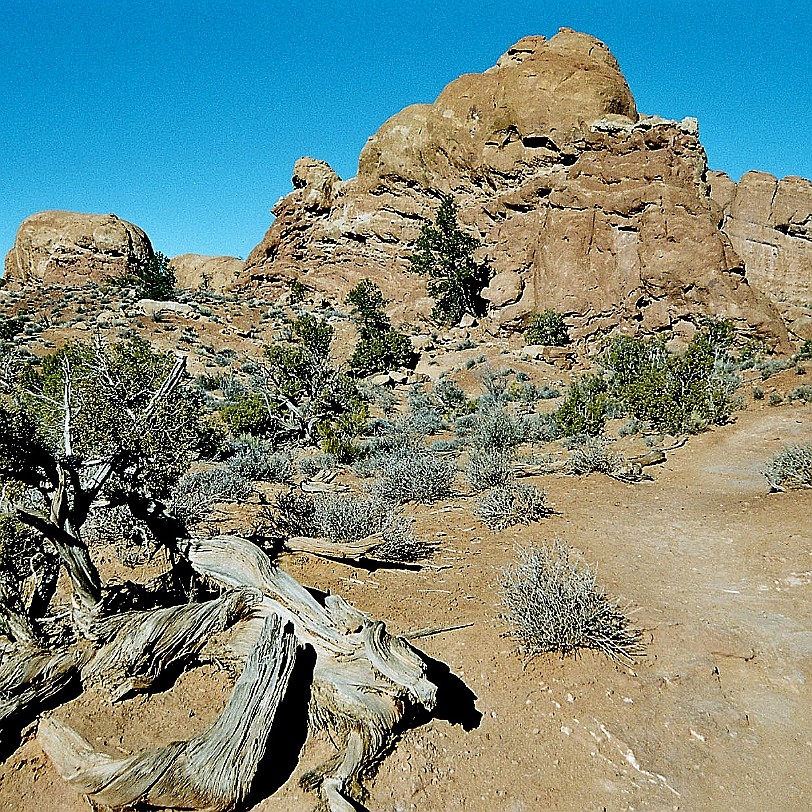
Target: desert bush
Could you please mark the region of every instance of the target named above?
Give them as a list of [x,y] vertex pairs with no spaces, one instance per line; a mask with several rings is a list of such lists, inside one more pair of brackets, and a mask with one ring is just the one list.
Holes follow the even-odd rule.
[[798,350],[793,357],[793,362],[808,361],[812,360],[812,340],[808,339],[805,339]]
[[768,358],[758,361],[755,365],[760,374],[761,380],[765,381],[774,375],[786,370],[790,368],[794,362],[788,358]]
[[511,414],[499,404],[470,415],[464,416],[458,419],[455,424],[455,429],[458,437],[477,449],[484,450],[505,450],[514,448],[528,439],[528,424],[525,419]]
[[442,199],[434,225],[426,223],[423,227],[410,260],[412,272],[428,276],[427,291],[435,300],[433,316],[438,322],[455,324],[467,313],[476,316],[484,315],[488,305],[481,296],[482,289],[487,285],[491,275],[489,265],[474,260],[474,254],[480,244],[478,239],[462,231],[457,222],[457,208],[452,195],[445,195]]
[[635,417],[662,431],[695,433],[710,424],[724,424],[737,406],[733,395],[741,380],[733,373],[733,360],[728,350],[730,334],[724,322],[711,324],[707,332],[697,332],[683,355],[674,355],[667,350],[662,340],[619,336],[609,344],[601,363],[608,394],[607,404],[612,406],[616,413]]
[[773,490],[803,489],[812,487],[812,446],[788,446],[772,458],[768,463],[763,472]]
[[328,538],[335,541],[356,541],[381,531],[384,519],[389,511],[382,500],[371,496],[339,493],[318,495],[314,500],[315,508],[311,519],[313,531],[309,534]]
[[538,399],[555,399],[561,396],[561,392],[557,388],[544,384],[536,389],[536,395]]
[[623,456],[611,450],[608,446],[605,438],[588,436],[584,441],[573,449],[567,461],[567,472],[576,475],[583,475],[595,472],[609,474],[616,472],[623,466],[624,462]]
[[529,524],[540,520],[551,513],[543,491],[530,484],[507,482],[488,491],[477,503],[477,512],[490,529],[499,530],[519,524]]
[[540,313],[533,313],[524,332],[525,343],[529,345],[562,346],[566,345],[569,341],[568,331],[562,315],[554,310],[548,309]]
[[286,482],[290,481],[295,473],[292,461],[288,455],[283,453],[272,453],[270,445],[266,442],[252,437],[246,437],[230,444],[230,453],[227,459],[226,464],[229,469],[248,481]]
[[639,434],[644,429],[644,425],[637,417],[631,416],[618,431],[618,437],[625,437]]
[[323,471],[330,471],[338,467],[340,464],[339,460],[333,455],[325,453],[321,453],[311,456],[302,456],[296,459],[295,466],[304,479],[308,479],[312,478]]
[[15,316],[15,317],[0,315],[0,346],[4,343],[12,341],[19,333],[23,331],[29,318],[22,316]]
[[403,424],[405,429],[411,433],[425,437],[436,434],[446,428],[447,425],[441,416],[431,407],[419,407],[412,410],[404,417]]
[[559,439],[563,436],[554,412],[545,414],[534,414],[528,415],[523,418],[523,423],[526,432],[525,441],[532,443],[542,443],[551,442]]
[[608,397],[608,388],[605,380],[599,375],[589,373],[574,381],[569,387],[563,401],[554,413],[555,422],[561,434],[565,436],[571,436],[584,433],[595,435],[602,434],[607,419]]
[[431,544],[417,540],[412,529],[403,521],[388,524],[382,531],[383,543],[374,549],[375,556],[384,560],[408,563],[422,560],[430,556],[432,552]]
[[381,536],[381,544],[374,548],[375,557],[396,561],[412,561],[425,557],[429,550],[428,545],[417,541],[409,524],[398,509],[376,496],[347,493],[310,495],[295,489],[278,494],[274,511],[270,513],[271,529],[276,535],[286,538],[298,536],[326,538],[334,542],[349,542],[361,540],[377,534]]
[[214,468],[193,472],[182,477],[177,483],[172,493],[170,504],[172,513],[185,524],[190,525],[199,522],[207,516],[212,505],[219,502],[232,502],[248,498],[251,492],[250,486],[244,477],[226,467],[220,466]]
[[220,411],[223,420],[234,436],[249,435],[258,437],[268,434],[271,430],[273,423],[269,415],[266,404],[259,394],[251,393],[240,396],[233,402],[223,407]]
[[430,392],[430,399],[436,404],[438,409],[446,419],[452,420],[459,416],[473,412],[476,408],[476,402],[470,399],[456,382],[448,378],[440,378]]
[[564,542],[557,541],[549,548],[545,545],[519,549],[519,561],[504,568],[499,584],[503,618],[517,642],[520,651],[530,658],[549,652],[559,652],[562,656],[577,655],[581,649],[600,650],[616,661],[628,661],[643,653],[640,630],[634,629],[615,601],[611,600],[597,584],[596,575],[579,554],[574,554]]
[[495,450],[486,451],[474,450],[470,456],[466,468],[466,476],[473,490],[478,492],[491,488],[504,485],[513,480],[514,476],[512,454],[503,451]]
[[808,403],[812,402],[812,386],[807,385],[803,385],[789,392],[786,399],[791,403],[797,400],[804,403]]
[[371,488],[373,493],[389,502],[403,504],[411,501],[430,503],[449,495],[456,470],[456,463],[423,449],[406,446],[392,452],[381,459],[378,471],[378,478]]
[[407,336],[393,329],[385,310],[386,301],[378,287],[370,279],[364,279],[353,288],[346,298],[345,303],[351,306],[351,316],[359,331],[359,338],[348,364],[354,375],[365,376],[409,365],[413,362],[414,354],[411,342]]

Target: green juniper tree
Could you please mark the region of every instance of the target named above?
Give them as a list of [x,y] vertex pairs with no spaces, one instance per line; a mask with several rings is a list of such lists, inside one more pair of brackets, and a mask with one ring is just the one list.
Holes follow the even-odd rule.
[[428,277],[427,291],[436,299],[432,314],[438,322],[456,324],[465,313],[477,316],[485,315],[487,302],[481,297],[481,291],[488,283],[491,276],[491,270],[487,263],[476,262],[474,255],[481,243],[477,238],[465,233],[459,226],[457,219],[457,206],[451,194],[442,197],[436,220],[433,224],[425,224],[415,245],[415,250],[410,259],[411,271]]
[[350,292],[344,301],[352,307],[351,313],[359,332],[359,340],[349,361],[349,367],[355,375],[364,376],[408,365],[412,362],[413,352],[410,340],[407,336],[393,329],[390,321],[384,309],[386,302],[379,288],[370,279],[363,279]]
[[298,316],[284,339],[265,348],[265,362],[253,376],[250,389],[221,411],[224,420],[234,434],[247,433],[272,437],[279,440],[321,445],[323,450],[345,458],[352,455],[352,441],[362,430],[366,422],[367,406],[352,378],[337,368],[330,357],[333,329],[329,324],[309,314]]
[[[188,465],[199,435],[199,405],[196,397],[181,385],[186,360],[153,351],[146,342],[136,339],[110,346],[100,342],[70,344],[36,362],[10,364],[3,382],[6,393],[0,404],[0,512],[2,555],[19,556],[14,550],[35,550],[27,558],[31,575],[36,578],[45,607],[54,591],[59,561],[71,579],[77,624],[84,629],[99,614],[103,584],[82,532],[92,510],[99,505],[125,504],[132,499],[163,499]],[[2,608],[9,626],[29,629],[34,618],[21,616],[17,602],[7,599]],[[8,615],[17,613],[17,622],[8,623]]]

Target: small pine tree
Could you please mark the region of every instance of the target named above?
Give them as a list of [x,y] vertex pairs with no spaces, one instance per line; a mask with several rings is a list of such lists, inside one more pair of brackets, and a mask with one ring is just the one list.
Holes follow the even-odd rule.
[[408,365],[413,361],[413,352],[411,342],[407,336],[393,329],[384,308],[387,302],[378,287],[369,279],[364,279],[350,291],[345,301],[352,307],[351,313],[359,331],[359,340],[349,361],[349,367],[355,375],[364,376]]
[[110,277],[109,282],[115,286],[134,286],[138,296],[142,298],[163,301],[173,300],[176,296],[175,286],[176,282],[175,270],[169,263],[169,258],[160,252],[156,252],[153,256],[143,262],[132,271],[117,277]]
[[438,322],[455,324],[467,313],[478,317],[486,312],[486,302],[481,296],[481,290],[488,284],[491,274],[489,266],[474,259],[474,254],[480,245],[480,241],[460,229],[457,219],[457,205],[451,195],[444,195],[434,224],[425,224],[415,245],[415,251],[410,259],[412,272],[430,277],[427,284],[428,293],[436,299],[432,314]]
[[158,251],[154,256],[142,265],[135,273],[135,281],[140,297],[164,301],[174,299],[176,279],[175,270],[169,265],[169,258]]

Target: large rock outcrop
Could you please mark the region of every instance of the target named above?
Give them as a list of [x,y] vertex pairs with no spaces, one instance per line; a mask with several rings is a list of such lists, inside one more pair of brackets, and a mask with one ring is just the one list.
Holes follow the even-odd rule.
[[678,123],[639,115],[627,83],[607,46],[592,37],[565,29],[553,38],[527,37],[514,46],[489,70],[452,81],[433,104],[410,106],[384,123],[362,150],[357,178],[342,182],[326,163],[302,158],[294,170],[294,191],[275,206],[275,223],[246,260],[246,275],[256,283],[305,274],[308,285],[339,294],[363,277],[373,278],[406,313],[426,310],[424,280],[407,273],[410,247],[425,220],[434,216],[441,193],[452,192],[460,206],[460,221],[483,240],[483,253],[497,273],[487,292],[496,322],[514,325],[532,310],[554,306],[586,331],[622,323],[648,331],[691,325],[708,316],[731,318],[741,327],[783,342],[787,335],[770,301],[747,285],[742,261],[719,226],[719,210],[708,194],[706,157],[693,119]]
[[195,254],[182,254],[171,259],[170,265],[175,271],[177,288],[190,291],[203,290],[209,290],[217,292],[223,292],[231,290],[242,279],[243,261],[237,257],[225,256],[211,256]]
[[722,229],[744,262],[749,283],[781,304],[812,305],[812,181],[792,176],[779,180],[768,173],[751,171],[742,176],[738,185],[722,172],[709,173],[712,197],[722,210]]
[[19,227],[14,245],[5,257],[5,278],[16,284],[57,285],[82,285],[92,281],[103,282],[109,278],[128,274],[153,256],[153,248],[145,232],[138,227],[112,214],[99,215],[50,210],[34,214],[25,219]]

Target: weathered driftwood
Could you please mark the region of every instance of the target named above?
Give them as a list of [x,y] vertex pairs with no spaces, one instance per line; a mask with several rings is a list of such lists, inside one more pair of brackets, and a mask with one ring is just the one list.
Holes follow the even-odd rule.
[[303,553],[338,560],[352,561],[356,562],[367,558],[374,558],[374,550],[384,544],[383,536],[379,533],[353,541],[335,541],[325,538],[306,537],[298,536],[288,538],[284,543],[284,547],[288,552]]
[[149,611],[134,611],[108,616],[97,621],[94,626],[94,636],[103,643],[82,670],[83,684],[103,683],[117,700],[130,693],[149,689],[166,672],[179,671],[194,659],[212,635],[219,633],[238,620],[246,618],[261,599],[260,592],[252,589],[237,589],[208,602],[162,608]]
[[147,751],[122,759],[94,751],[90,743],[66,725],[53,718],[45,718],[39,725],[38,739],[62,777],[95,802],[117,809],[143,804],[160,808],[164,807],[222,812],[233,809],[245,799],[269,742],[277,710],[286,692],[295,660],[296,640],[279,616],[270,613],[263,621],[251,652],[224,710],[209,728],[190,740]]
[[[665,461],[665,454],[658,449],[632,458],[620,458],[616,466],[613,470],[606,472],[607,476],[626,482],[637,482],[651,480],[650,476],[643,471],[644,467],[660,464]],[[560,459],[536,464],[526,463],[520,463],[513,466],[514,475],[519,478],[532,477],[556,473],[565,474],[569,472],[569,459]]]
[[0,741],[5,750],[5,740],[12,727],[19,729],[20,717],[32,717],[36,712],[49,704],[73,683],[78,683],[77,655],[68,651],[51,652],[35,647],[17,645],[0,654]]
[[83,677],[112,683],[117,694],[149,685],[161,672],[198,653],[207,639],[233,621],[248,617],[234,626],[231,643],[234,656],[246,663],[225,710],[209,729],[187,742],[179,742],[122,759],[95,752],[89,743],[68,727],[52,718],[40,722],[39,740],[62,776],[89,798],[117,810],[137,804],[204,810],[228,810],[244,799],[268,741],[278,705],[287,691],[297,643],[315,651],[309,714],[310,728],[326,731],[336,748],[335,757],[303,777],[302,786],[319,791],[330,812],[347,812],[365,794],[361,781],[372,769],[412,708],[434,709],[437,687],[426,677],[426,663],[404,638],[390,635],[382,622],[372,620],[338,596],[327,596],[322,603],[288,574],[277,568],[257,545],[233,535],[210,539],[185,539],[178,543],[178,551],[200,575],[234,589],[216,601],[144,612],[131,612],[95,621],[94,636],[103,643],[83,670]]
[[313,729],[325,729],[337,748],[336,756],[303,778],[302,785],[309,789],[319,789],[331,812],[343,812],[354,809],[349,799],[358,799],[364,794],[360,781],[380,757],[410,708],[419,706],[432,711],[436,702],[436,687],[426,676],[426,663],[405,639],[389,635],[383,622],[372,620],[337,595],[328,596],[322,605],[292,577],[275,567],[257,546],[246,540],[231,535],[207,540],[191,539],[186,542],[183,552],[195,569],[205,576],[232,586],[251,586],[263,591],[263,608],[292,622],[297,639],[315,650],[316,658],[311,696],[310,721]]

